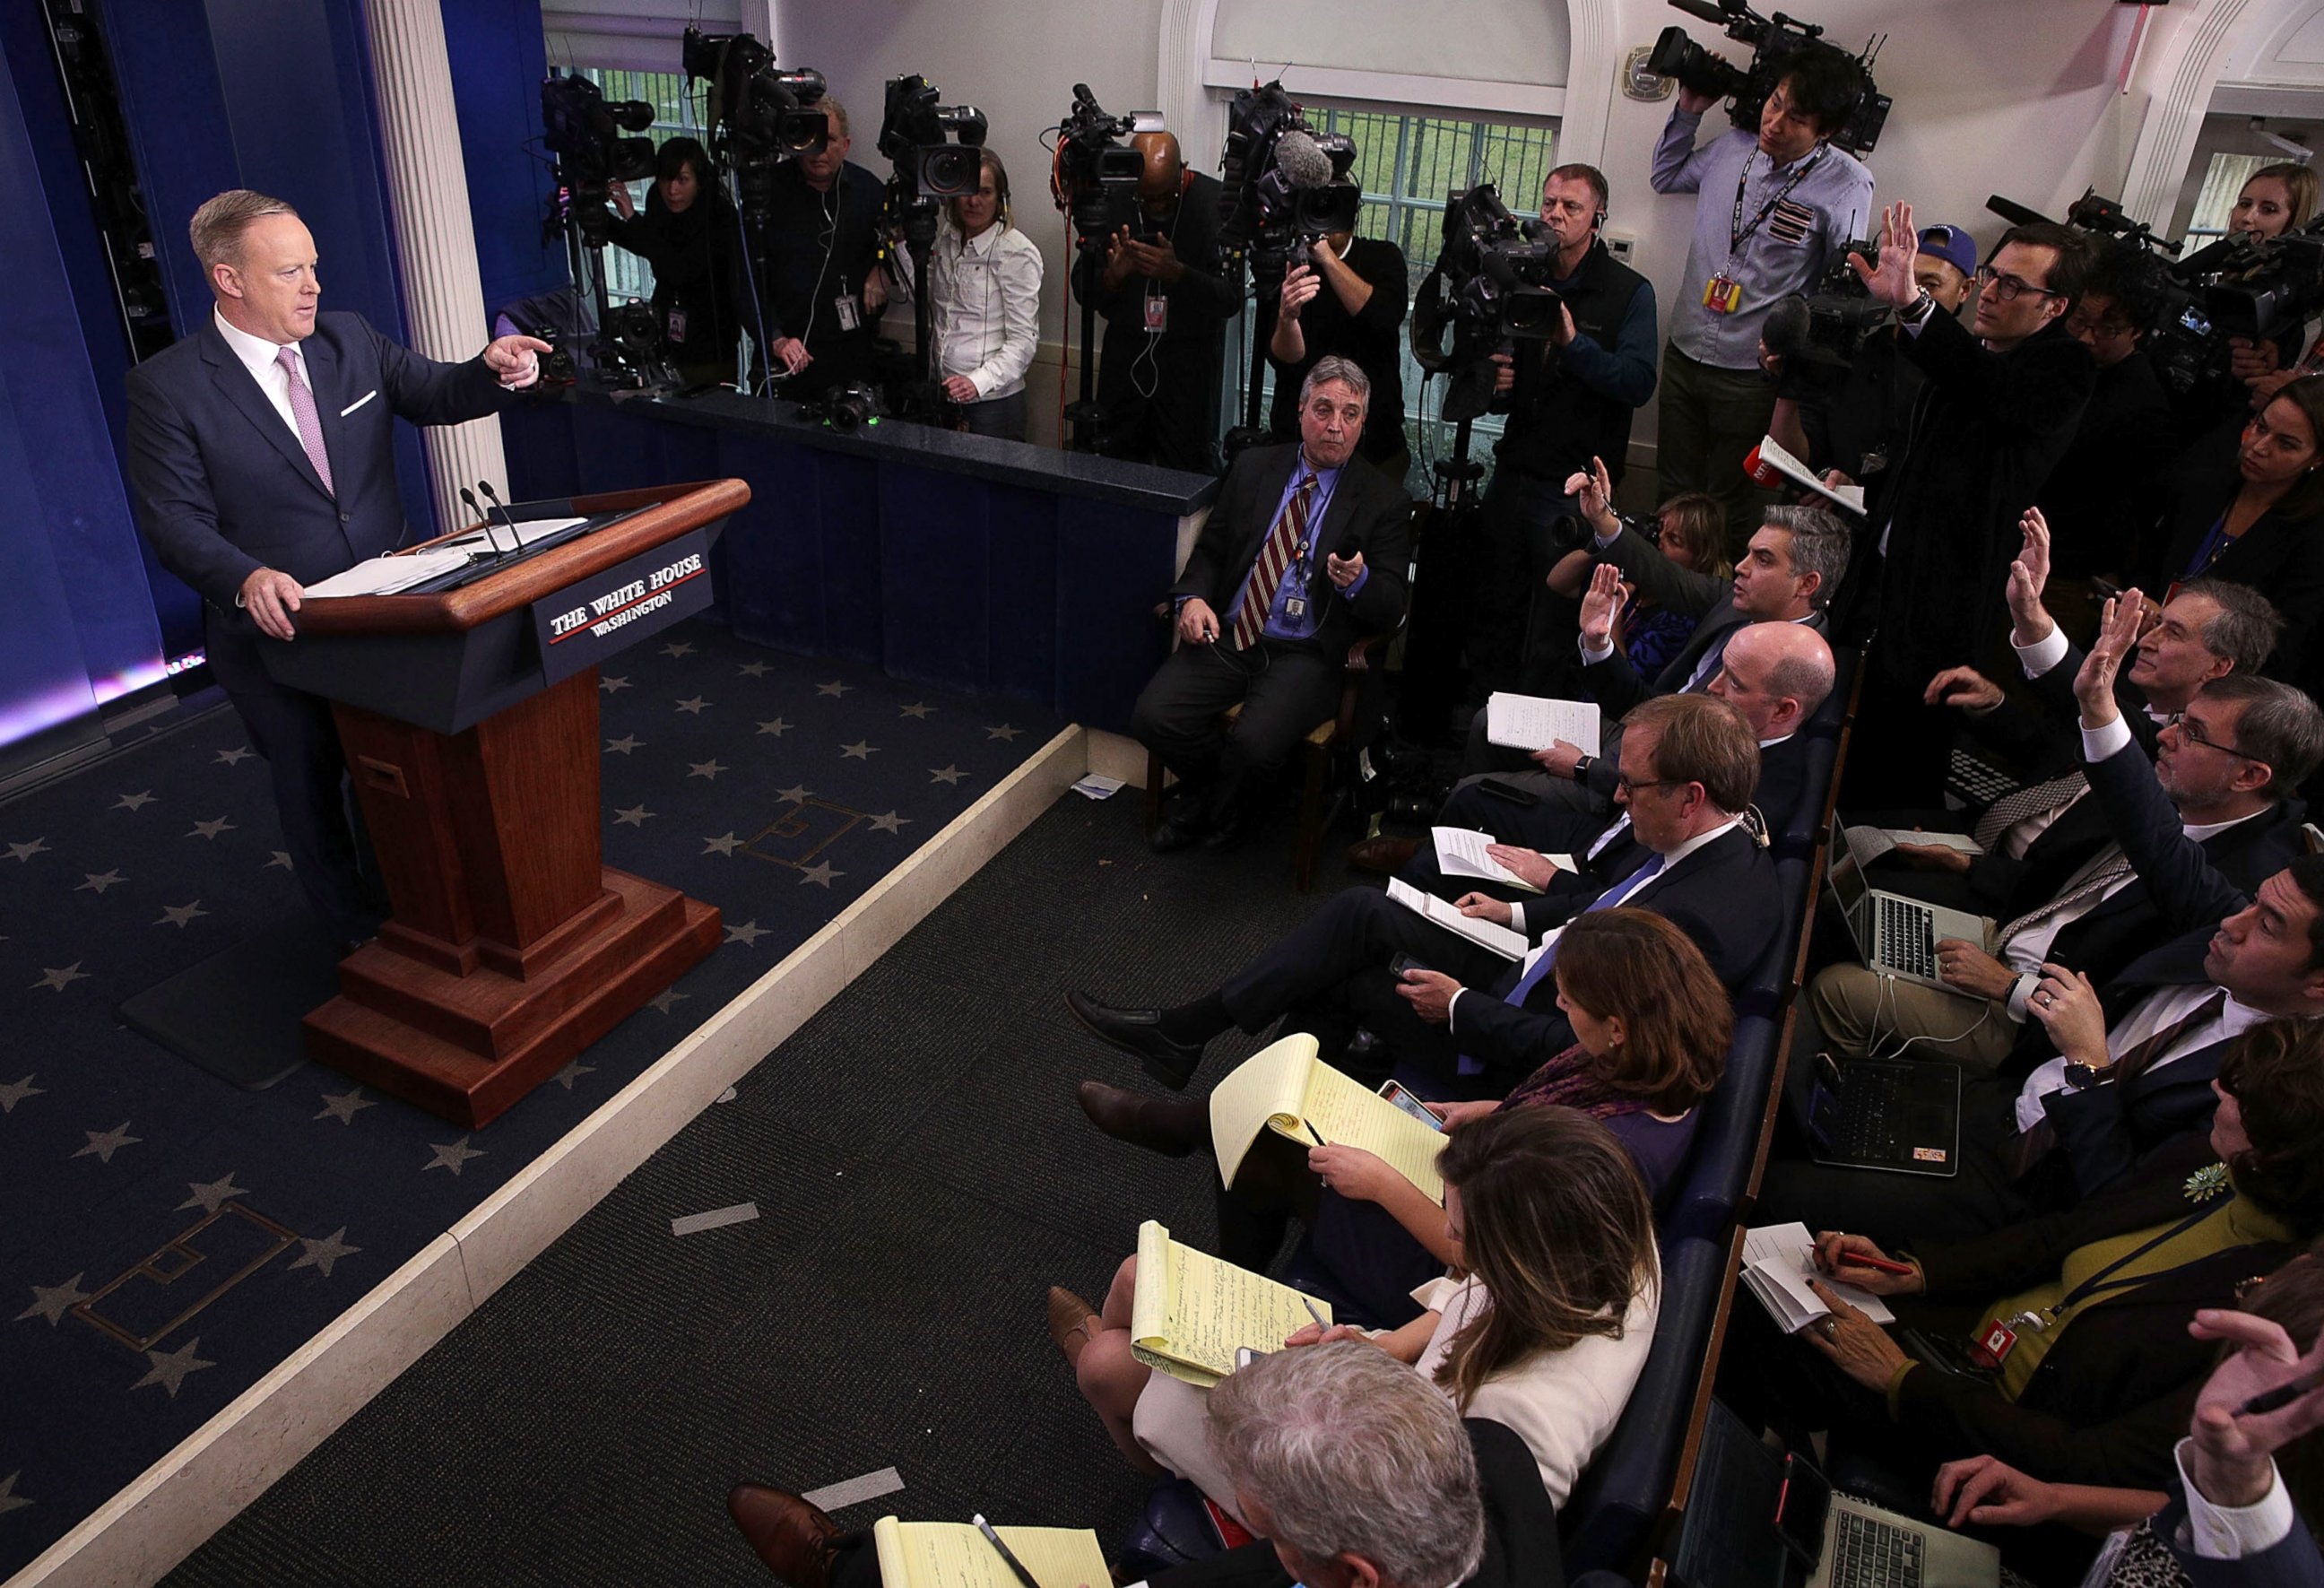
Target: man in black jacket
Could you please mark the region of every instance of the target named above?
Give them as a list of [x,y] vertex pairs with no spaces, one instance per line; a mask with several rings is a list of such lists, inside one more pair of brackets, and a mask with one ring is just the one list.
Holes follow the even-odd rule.
[[1215,178],[1185,169],[1176,136],[1157,131],[1132,139],[1146,162],[1137,192],[1139,226],[1120,227],[1102,256],[1083,252],[1071,272],[1074,291],[1106,320],[1095,398],[1101,411],[1098,450],[1106,456],[1204,473],[1216,472],[1224,325],[1242,309],[1240,277],[1221,272],[1218,251],[1220,184]]
[[[1246,787],[1280,769],[1302,737],[1335,709],[1350,648],[1364,636],[1393,630],[1404,614],[1409,551],[1408,501],[1401,486],[1354,457],[1370,390],[1360,368],[1336,357],[1320,362],[1309,375],[1300,411],[1301,446],[1251,449],[1238,459],[1173,591],[1179,643],[1135,703],[1130,729],[1186,786],[1150,841],[1157,853],[1168,853],[1200,839],[1223,848],[1240,838],[1247,818]],[[1219,715],[1240,701],[1243,710],[1231,729],[1221,731]]]
[[847,160],[853,143],[845,107],[828,95],[817,104],[828,122],[826,146],[779,165],[767,181],[765,244],[759,265],[766,273],[758,282],[764,320],[748,325],[755,337],[763,332],[779,373],[787,374],[784,395],[805,398],[870,373],[879,318],[886,301],[886,275],[878,268],[880,214],[884,186],[872,171]]
[[1941,312],[1912,276],[1916,245],[1909,205],[1886,211],[1878,265],[1849,258],[1875,298],[1895,306],[1912,358],[1928,379],[1914,412],[1911,443],[1886,493],[1877,632],[1846,779],[1850,804],[1894,808],[1940,805],[1952,724],[1923,698],[1930,679],[1948,666],[1977,663],[1998,637],[1998,597],[2016,544],[2018,522],[2070,442],[2096,377],[2091,354],[2061,324],[2082,290],[2089,245],[2084,233],[2049,225],[2012,228],[1978,274],[1981,291],[1972,330]]

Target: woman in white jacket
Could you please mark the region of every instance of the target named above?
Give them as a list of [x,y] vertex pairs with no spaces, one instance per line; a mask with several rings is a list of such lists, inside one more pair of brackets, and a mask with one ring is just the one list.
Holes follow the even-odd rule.
[[938,377],[949,400],[959,407],[960,427],[973,433],[1023,441],[1028,415],[1025,377],[1038,346],[1038,307],[1045,265],[1038,246],[1010,222],[1008,175],[997,154],[982,150],[979,190],[948,200],[928,264],[928,286]]

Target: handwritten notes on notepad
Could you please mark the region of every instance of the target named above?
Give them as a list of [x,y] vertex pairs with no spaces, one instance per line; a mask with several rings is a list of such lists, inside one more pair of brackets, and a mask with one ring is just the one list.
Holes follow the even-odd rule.
[[[973,1524],[902,1522],[891,1516],[879,1519],[872,1528],[883,1588],[1023,1588],[1004,1558]],[[995,1529],[1042,1588],[1109,1588],[1111,1580],[1097,1535],[1092,1530],[1031,1527],[1000,1527]]]
[[1809,1256],[1813,1240],[1803,1223],[1751,1228],[1747,1232],[1743,1249],[1741,1279],[1787,1334],[1829,1315],[1831,1310],[1808,1287],[1812,1278],[1863,1312],[1874,1324],[1893,1323],[1895,1315],[1878,1297],[1851,1285],[1841,1283],[1815,1269]]
[[[1236,1351],[1246,1346],[1263,1352],[1277,1351],[1288,1335],[1314,1320],[1301,1292],[1170,1240],[1167,1227],[1150,1219],[1140,1225],[1131,1332],[1133,1354],[1151,1367],[1205,1389],[1234,1372]],[[1315,1305],[1327,1324],[1333,1313],[1328,1303]]]
[[1434,1163],[1445,1140],[1442,1132],[1400,1110],[1384,1097],[1320,1060],[1314,1037],[1296,1033],[1256,1054],[1219,1082],[1209,1099],[1213,1137],[1223,1184],[1230,1186],[1262,1128],[1310,1147],[1315,1140],[1370,1150],[1441,1205],[1444,1186]]
[[1514,961],[1523,958],[1529,945],[1521,933],[1480,918],[1465,916],[1452,903],[1433,894],[1425,893],[1397,878],[1391,878],[1385,891],[1388,900],[1421,915],[1427,919],[1496,954]]

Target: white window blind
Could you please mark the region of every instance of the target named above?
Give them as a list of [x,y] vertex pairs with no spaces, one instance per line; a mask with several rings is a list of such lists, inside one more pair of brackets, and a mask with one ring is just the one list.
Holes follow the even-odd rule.
[[1569,23],[1561,0],[1514,5],[1418,5],[1408,0],[1341,0],[1327,11],[1265,0],[1219,0],[1205,75],[1208,87],[1231,89],[1279,77],[1294,94],[1549,117],[1562,114],[1570,56]]
[[681,33],[689,23],[712,35],[751,30],[742,22],[742,0],[541,0],[549,65],[554,67],[595,67],[653,72],[676,72],[681,69]]

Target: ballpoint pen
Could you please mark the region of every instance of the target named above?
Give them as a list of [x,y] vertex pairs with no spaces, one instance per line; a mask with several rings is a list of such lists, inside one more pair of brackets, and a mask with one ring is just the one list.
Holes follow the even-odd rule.
[[1006,1562],[1024,1588],[1042,1588],[1040,1584],[1001,1537],[981,1512],[973,1518],[973,1522]]

